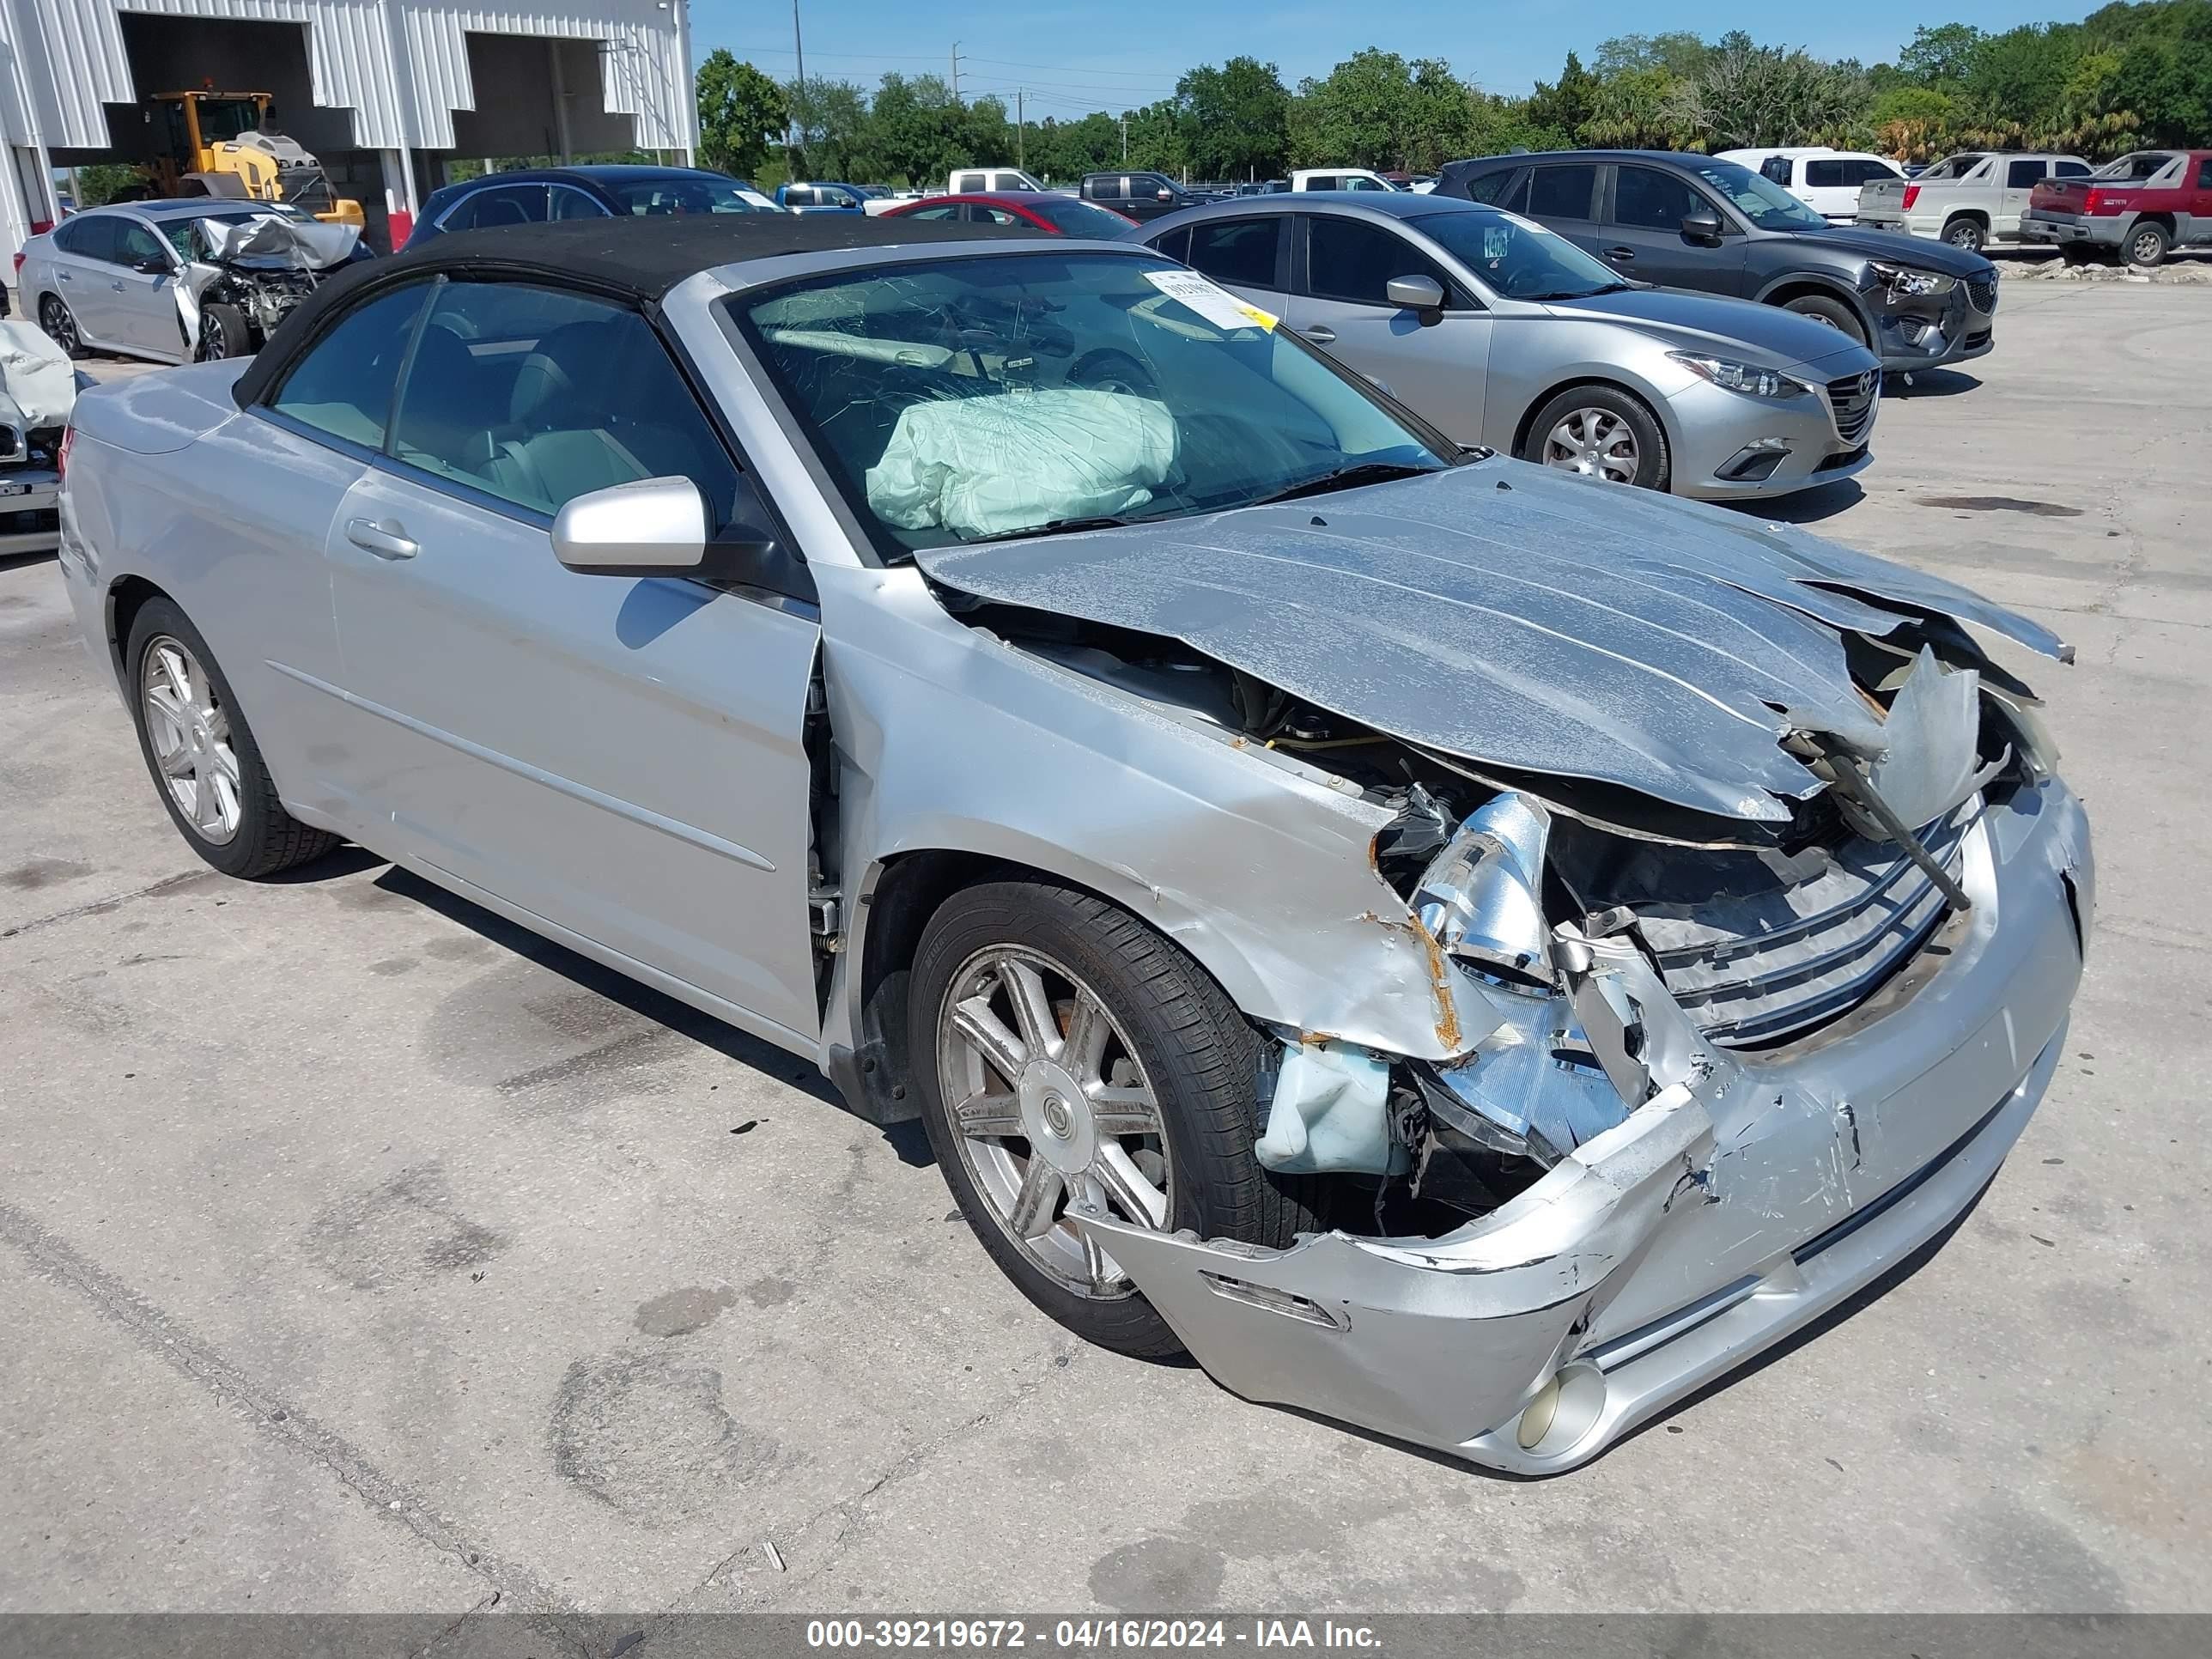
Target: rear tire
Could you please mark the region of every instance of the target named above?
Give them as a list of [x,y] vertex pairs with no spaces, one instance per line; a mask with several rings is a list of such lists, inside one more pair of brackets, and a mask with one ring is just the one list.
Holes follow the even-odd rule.
[[1841,301],[1826,295],[1805,295],[1789,300],[1783,308],[1832,328],[1863,346],[1868,343],[1863,325],[1850,307]]
[[2126,257],[2129,264],[2140,269],[2152,269],[2162,264],[2171,249],[2172,235],[2162,225],[2149,223],[2137,225],[2129,234],[2126,247]]
[[203,307],[198,338],[195,343],[194,362],[223,361],[252,355],[253,348],[250,326],[241,308],[226,302],[213,302]]
[[1519,459],[1616,483],[1663,491],[1668,487],[1671,464],[1664,431],[1654,413],[1637,398],[1622,390],[1600,384],[1570,387],[1548,400],[1529,422]]
[[189,845],[209,865],[225,874],[246,879],[270,875],[319,857],[337,844],[340,838],[299,822],[284,810],[260,751],[228,682],[194,625],[176,604],[162,597],[144,603],[134,617],[124,655],[126,692],[147,765],[162,803]]
[[88,355],[68,305],[58,295],[48,295],[40,299],[38,313],[40,329],[59,346],[67,358],[72,361],[80,361]]
[[[986,1251],[1034,1305],[1086,1340],[1139,1358],[1181,1352],[1176,1335],[1109,1259],[1086,1251],[1065,1213],[1068,1183],[1100,1182],[1115,1218],[1279,1249],[1321,1225],[1309,1204],[1312,1179],[1275,1176],[1258,1164],[1260,1037],[1216,983],[1176,946],[1115,905],[1081,891],[1037,881],[1009,878],[957,892],[929,920],[916,951],[909,990],[910,1071],[931,1145],[955,1200]],[[998,1022],[996,1062],[967,1036],[979,1010]],[[1034,1012],[1026,1023],[1012,993],[1035,973]],[[1079,1036],[1079,1010],[1097,1030],[1103,1009],[1104,1034],[1087,1048]],[[1041,1174],[1052,1194],[1024,1210],[1023,1195]]]
[[1966,251],[1982,252],[1987,240],[1986,229],[1978,221],[1970,218],[1955,218],[1945,225],[1942,239],[1948,244]]

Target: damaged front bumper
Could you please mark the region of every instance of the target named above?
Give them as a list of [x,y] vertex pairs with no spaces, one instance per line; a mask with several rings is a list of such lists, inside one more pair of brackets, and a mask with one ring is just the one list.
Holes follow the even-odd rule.
[[[1960,878],[1973,903],[1895,983],[1820,1043],[1759,1055],[1678,1042],[1660,1092],[1493,1213],[1437,1239],[1307,1236],[1285,1251],[1145,1231],[1081,1209],[1069,1216],[1111,1254],[1212,1376],[1244,1397],[1295,1407],[1502,1469],[1537,1475],[1577,1467],[1664,1409],[1820,1316],[1943,1231],[1988,1184],[2040,1099],[2059,1054],[2094,896],[2087,819],[2062,783],[2049,778],[1990,807],[1963,842]],[[1649,972],[1632,990],[1649,1009],[1674,1006]]]

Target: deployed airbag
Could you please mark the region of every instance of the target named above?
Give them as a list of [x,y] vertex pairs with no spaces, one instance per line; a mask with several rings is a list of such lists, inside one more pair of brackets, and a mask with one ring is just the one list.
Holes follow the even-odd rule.
[[1175,462],[1177,434],[1173,417],[1162,402],[1121,392],[1072,388],[922,401],[902,410],[880,462],[866,475],[869,506],[886,522],[908,529],[943,527],[967,538],[1020,530],[1063,520],[1123,514],[1146,504]]
[[75,403],[76,374],[63,349],[37,327],[27,321],[0,321],[0,390],[20,413],[21,426],[27,430],[65,425]]

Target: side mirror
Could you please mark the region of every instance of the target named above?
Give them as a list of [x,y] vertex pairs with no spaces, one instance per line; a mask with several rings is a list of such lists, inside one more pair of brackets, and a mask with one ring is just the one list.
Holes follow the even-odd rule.
[[1161,187],[1155,191],[1155,198],[1161,203],[1172,203],[1175,198],[1175,192],[1168,187]]
[[1681,234],[1686,240],[1696,242],[1710,243],[1717,242],[1723,235],[1723,227],[1718,215],[1709,208],[1696,210],[1684,216],[1680,226]]
[[170,262],[162,255],[155,254],[147,256],[135,262],[132,269],[139,274],[157,275],[166,275],[171,271]]
[[553,549],[562,565],[580,574],[637,576],[662,575],[708,576],[709,523],[706,503],[696,484],[684,477],[664,477],[635,481],[580,495],[565,502],[556,514],[551,532]]
[[1390,278],[1386,284],[1386,298],[1391,305],[1417,312],[1424,326],[1440,322],[1446,297],[1441,284],[1433,277],[1414,275]]

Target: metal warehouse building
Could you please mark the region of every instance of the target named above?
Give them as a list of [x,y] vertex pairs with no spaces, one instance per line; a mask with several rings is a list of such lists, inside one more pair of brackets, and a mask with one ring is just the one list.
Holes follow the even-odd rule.
[[148,159],[155,139],[143,100],[159,92],[204,88],[270,92],[280,125],[322,160],[337,192],[362,201],[374,242],[404,240],[418,206],[453,159],[573,155],[639,148],[690,162],[696,136],[684,0],[538,0],[526,9],[498,9],[430,0],[0,0],[0,131],[8,164],[0,173],[0,262],[58,213],[52,169]]

